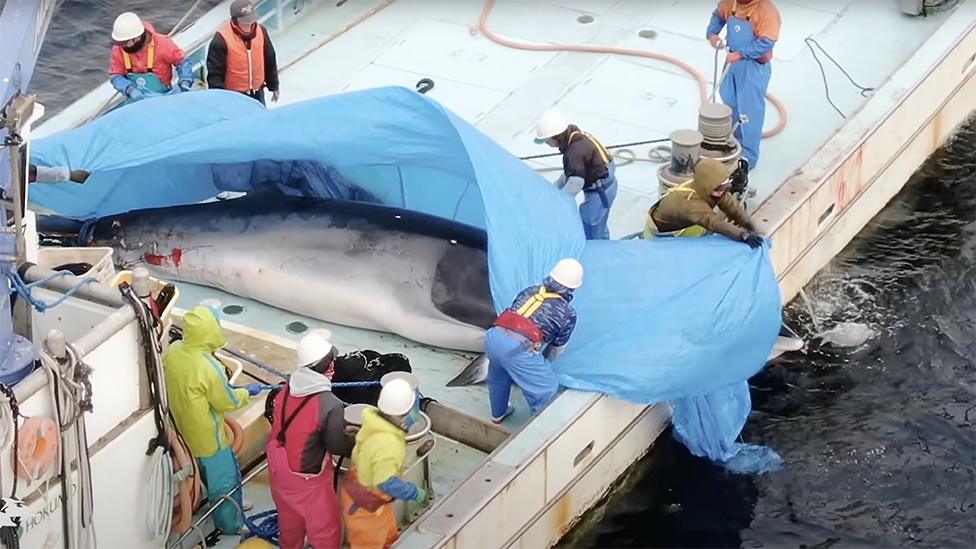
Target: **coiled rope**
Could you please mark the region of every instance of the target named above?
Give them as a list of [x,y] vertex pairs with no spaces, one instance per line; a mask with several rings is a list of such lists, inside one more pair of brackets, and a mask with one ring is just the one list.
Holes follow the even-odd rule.
[[74,273],[65,270],[56,272],[56,273],[36,282],[28,283],[23,279],[20,273],[12,270],[7,272],[7,276],[10,281],[12,289],[23,299],[41,313],[58,306],[70,298],[85,285],[98,281],[93,278],[82,278],[78,284],[70,289],[53,302],[47,303],[32,295],[31,290],[38,286],[42,286],[58,278],[66,276],[74,276]]
[[[18,402],[12,389],[5,384],[0,383],[0,392],[3,396],[4,403],[0,404],[0,421],[2,421],[2,439],[0,439],[0,450],[5,452],[12,443],[13,447],[12,465],[18,463],[18,420],[20,416]],[[6,549],[20,549],[18,532],[20,527],[21,520],[19,516],[15,516],[11,518],[15,525],[0,527],[0,542]],[[10,499],[15,501],[18,485],[18,476],[14,470]],[[6,427],[9,421],[9,428]]]

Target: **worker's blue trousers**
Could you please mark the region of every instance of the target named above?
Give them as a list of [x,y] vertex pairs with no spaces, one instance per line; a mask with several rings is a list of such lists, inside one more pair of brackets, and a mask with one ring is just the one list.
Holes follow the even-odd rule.
[[749,169],[754,170],[757,166],[766,106],[765,97],[771,75],[770,63],[762,64],[750,59],[743,59],[730,66],[720,89],[721,100],[732,109],[733,125],[737,122],[741,114],[747,115],[748,123],[742,124],[735,132],[735,137],[742,144],[743,156],[749,164]]
[[608,224],[610,209],[617,195],[617,181],[615,177],[615,164],[611,161],[609,165],[609,172],[607,177],[600,181],[607,201],[606,207],[599,193],[594,191],[584,191],[584,202],[578,207],[586,240],[609,239],[610,235]]
[[536,414],[550,402],[557,394],[559,387],[558,379],[549,362],[538,352],[531,350],[527,339],[501,328],[493,327],[486,334],[485,349],[489,362],[488,378],[489,398],[492,418],[500,418],[504,416],[508,407],[511,389],[513,382],[518,385],[526,399],[532,414]]
[[[198,459],[206,484],[208,501],[212,507],[220,501],[220,506],[213,515],[215,527],[221,529],[225,535],[237,535],[242,528],[242,518],[240,510],[232,504],[219,499],[241,484],[240,468],[232,451],[229,447],[217,451],[213,456]],[[242,505],[242,495],[240,489],[232,496],[239,506]]]

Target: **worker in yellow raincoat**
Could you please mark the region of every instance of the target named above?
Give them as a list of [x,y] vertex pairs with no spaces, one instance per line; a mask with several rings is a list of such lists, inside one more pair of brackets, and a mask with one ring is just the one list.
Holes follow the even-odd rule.
[[[219,309],[201,304],[187,312],[184,317],[183,339],[170,345],[163,357],[165,384],[171,412],[175,424],[201,469],[206,483],[208,499],[211,505],[220,505],[214,515],[215,527],[228,535],[238,535],[242,526],[242,515],[236,506],[219,500],[239,486],[241,482],[240,470],[229,444],[224,422],[224,414],[247,405],[250,397],[259,393],[264,386],[254,384],[244,388],[234,388],[230,386],[223,366],[212,353],[226,344],[219,323]],[[241,490],[233,496],[239,507],[243,507]]]
[[428,495],[424,489],[401,479],[406,459],[406,434],[415,419],[413,412],[416,392],[404,379],[395,379],[384,386],[380,394],[377,408],[366,409],[362,415],[362,426],[358,432],[352,454],[352,469],[343,481],[340,494],[350,547],[354,549],[376,549],[390,547],[398,537],[398,526],[391,506],[394,499],[411,500],[425,505]]

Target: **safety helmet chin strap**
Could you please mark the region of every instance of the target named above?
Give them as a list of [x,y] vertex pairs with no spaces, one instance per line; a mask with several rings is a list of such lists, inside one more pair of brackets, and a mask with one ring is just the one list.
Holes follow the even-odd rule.
[[334,365],[337,354],[337,349],[334,347],[321,359],[314,365],[308,367],[318,373],[325,375],[331,379],[331,378],[334,373]]
[[[391,416],[379,410],[378,415],[393,425],[406,433],[410,430],[402,424],[409,415],[409,413],[401,416]],[[398,420],[395,418],[397,417],[401,418]]]

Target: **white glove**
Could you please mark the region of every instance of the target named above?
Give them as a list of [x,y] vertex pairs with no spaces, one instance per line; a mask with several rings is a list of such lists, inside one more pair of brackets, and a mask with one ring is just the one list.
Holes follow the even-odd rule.
[[59,183],[69,181],[70,177],[70,170],[64,166],[49,167],[41,166],[36,166],[36,183]]

